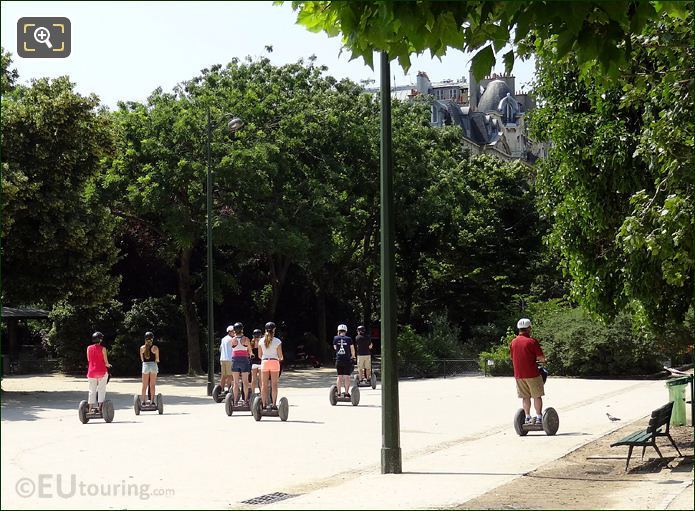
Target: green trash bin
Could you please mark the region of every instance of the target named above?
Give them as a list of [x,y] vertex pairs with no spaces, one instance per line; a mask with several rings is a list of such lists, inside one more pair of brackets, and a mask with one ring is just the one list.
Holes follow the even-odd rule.
[[682,377],[669,380],[666,383],[669,393],[669,400],[674,402],[670,424],[672,426],[681,426],[686,425],[685,389],[690,381],[690,377]]

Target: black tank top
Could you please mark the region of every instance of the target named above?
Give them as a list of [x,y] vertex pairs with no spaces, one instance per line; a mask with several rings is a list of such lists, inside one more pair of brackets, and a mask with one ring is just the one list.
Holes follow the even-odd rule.
[[150,356],[148,357],[145,349],[143,352],[143,361],[146,362],[156,362],[156,356],[152,349],[155,345],[152,345],[150,351]]
[[255,345],[256,346],[252,348],[252,354],[251,359],[252,363],[260,363],[261,362],[258,354],[258,343],[257,339],[254,343]]

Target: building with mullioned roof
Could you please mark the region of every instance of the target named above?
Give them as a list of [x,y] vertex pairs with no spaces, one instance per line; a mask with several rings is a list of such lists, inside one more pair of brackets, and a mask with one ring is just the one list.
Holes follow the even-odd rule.
[[[526,93],[515,91],[515,77],[511,75],[500,75],[494,74],[477,82],[470,72],[468,81],[464,79],[431,82],[426,72],[417,73],[416,83],[391,88],[393,97],[403,100],[410,99],[420,95],[426,95],[433,98],[431,113],[431,125],[436,126],[452,125],[461,127],[463,147],[472,155],[483,154],[490,154],[505,160],[520,160],[531,164],[538,159],[547,156],[547,144],[535,142],[527,136],[526,113],[534,108],[533,98]],[[368,92],[378,92],[378,89],[368,89]]]

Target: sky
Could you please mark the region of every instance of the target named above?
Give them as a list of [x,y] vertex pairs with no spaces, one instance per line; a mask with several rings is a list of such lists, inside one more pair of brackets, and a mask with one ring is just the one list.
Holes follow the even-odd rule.
[[[312,33],[296,23],[296,16],[288,3],[276,7],[270,2],[197,2],[188,1],[166,2],[45,2],[1,1],[1,41],[3,48],[13,54],[13,66],[19,72],[21,84],[35,78],[68,75],[82,94],[96,93],[104,104],[114,108],[119,100],[144,101],[157,86],[169,91],[178,83],[198,75],[200,70],[215,64],[226,64],[233,58],[266,56],[277,66],[316,55],[317,63],[328,67],[327,74],[356,81],[373,79],[378,86],[380,60],[376,57],[374,71],[360,59],[349,61],[350,51],[341,51],[340,37],[329,38],[323,33]],[[28,59],[17,56],[17,20],[29,16],[58,16],[70,18],[72,28],[72,49],[69,57],[62,59]],[[442,60],[430,58],[428,54],[414,58],[407,76],[394,60],[391,65],[392,80],[398,85],[414,83],[418,71],[425,71],[433,82],[467,77],[471,55],[450,49]],[[533,63],[518,61],[514,69],[518,91],[533,78]],[[502,50],[495,72],[502,72],[501,58]],[[272,54],[265,51],[265,45],[273,46]]]

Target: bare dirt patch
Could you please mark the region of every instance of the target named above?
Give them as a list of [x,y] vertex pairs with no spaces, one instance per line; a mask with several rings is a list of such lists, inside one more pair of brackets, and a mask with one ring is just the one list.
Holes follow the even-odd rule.
[[[627,473],[625,469],[628,448],[624,446],[610,448],[610,444],[633,432],[646,429],[648,418],[644,418],[584,446],[559,459],[463,504],[456,509],[663,509],[690,483],[689,492],[693,490],[693,428],[686,426],[671,428],[671,434],[684,457],[679,457],[667,438],[657,438],[657,444],[664,458],[660,459],[654,450],[648,446],[643,461],[641,457],[641,449],[635,448]],[[693,509],[692,499],[688,509]]]

